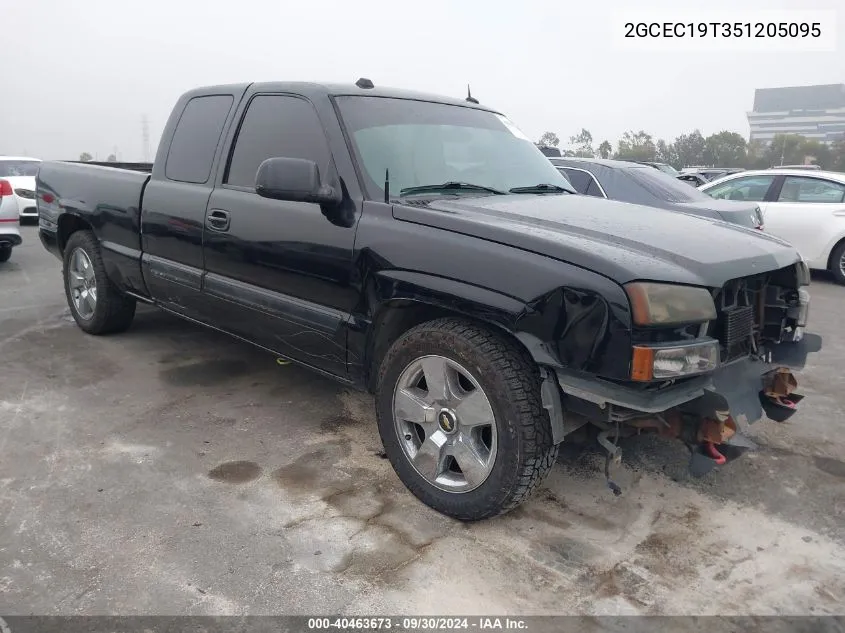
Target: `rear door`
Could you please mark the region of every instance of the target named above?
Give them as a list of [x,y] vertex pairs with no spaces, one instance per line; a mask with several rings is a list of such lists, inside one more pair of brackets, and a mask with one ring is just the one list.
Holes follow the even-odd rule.
[[805,176],[787,175],[779,178],[777,185],[769,195],[770,201],[764,202],[765,230],[792,243],[801,253],[804,258],[820,267],[826,267],[826,262],[822,261],[827,257],[827,248],[833,237],[834,228],[838,223],[838,219],[833,213],[845,210],[845,184],[809,175]]
[[217,326],[276,352],[337,376],[346,376],[346,323],[359,295],[352,285],[355,221],[341,220],[318,204],[272,200],[258,196],[253,185],[259,165],[270,157],[306,158],[316,162],[323,177],[332,172],[334,162],[321,121],[312,103],[300,95],[267,92],[248,95],[238,114],[239,124],[230,131],[227,156],[209,201],[203,245],[205,264],[204,291],[212,302]]
[[213,186],[212,168],[221,149],[223,132],[234,113],[235,105],[244,90],[184,96],[174,109],[163,135],[172,141],[158,150],[152,177],[143,194],[141,221],[143,274],[150,295],[166,307],[187,316],[207,323],[209,314],[201,290],[203,267],[203,236],[206,208]]

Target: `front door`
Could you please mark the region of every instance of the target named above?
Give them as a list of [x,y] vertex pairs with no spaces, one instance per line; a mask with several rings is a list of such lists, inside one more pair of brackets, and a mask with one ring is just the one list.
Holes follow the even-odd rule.
[[340,377],[347,374],[346,325],[358,295],[351,285],[355,222],[340,222],[318,204],[265,199],[255,194],[254,183],[259,165],[269,157],[305,158],[316,162],[324,178],[330,171],[332,159],[323,128],[310,101],[292,94],[253,94],[237,130],[225,169],[209,200],[203,242],[205,270],[203,289],[214,309],[217,326],[286,356]]

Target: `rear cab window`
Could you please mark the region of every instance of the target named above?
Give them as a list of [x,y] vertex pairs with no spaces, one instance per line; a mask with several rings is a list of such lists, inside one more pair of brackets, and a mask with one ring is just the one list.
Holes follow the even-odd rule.
[[209,95],[194,97],[188,101],[181,115],[173,135],[165,165],[165,177],[169,180],[188,183],[201,184],[208,182],[215,154],[225,123],[234,100],[231,95]]

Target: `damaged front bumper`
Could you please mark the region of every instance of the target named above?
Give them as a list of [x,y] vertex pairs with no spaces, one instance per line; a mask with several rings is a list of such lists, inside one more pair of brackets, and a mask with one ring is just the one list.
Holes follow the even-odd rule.
[[543,370],[542,393],[543,403],[549,414],[555,443],[562,442],[565,436],[590,422],[602,429],[598,441],[608,452],[605,468],[608,484],[615,495],[622,492],[611,479],[609,473],[610,460],[621,460],[616,440],[647,429],[685,441],[691,453],[689,468],[692,475],[701,476],[727,460],[716,446],[729,445],[739,450],[755,447],[754,443],[742,434],[742,427],[766,417],[781,422],[792,416],[802,395],[795,393],[796,381],[790,370],[804,369],[809,354],[822,350],[821,336],[801,332],[794,340],[773,346],[756,358],[750,357],[727,364],[708,374],[696,377],[656,390],[644,390],[577,374],[560,368]]
[[[712,445],[725,443],[748,448],[754,445],[741,434],[742,426],[757,422],[765,416],[776,421],[783,421],[795,413],[797,403],[804,397],[795,392],[796,382],[790,370],[804,369],[809,354],[822,350],[821,336],[797,331],[792,341],[772,346],[757,357],[748,357],[720,367],[709,374],[693,377],[659,389],[645,390],[592,377],[559,368],[543,370],[542,398],[550,417],[554,442],[562,442],[565,436],[589,422],[606,429],[616,427],[625,426],[636,431],[648,428],[686,440],[693,453],[692,469],[704,472],[720,461]],[[698,421],[693,428],[684,430],[682,420],[691,418]]]
[[753,423],[761,419],[765,413],[759,397],[766,387],[766,377],[780,368],[801,370],[806,364],[808,355],[820,351],[823,341],[819,335],[804,333],[798,341],[778,344],[769,350],[764,361],[750,357],[722,366],[708,374],[691,378],[658,390],[644,390],[611,382],[558,368],[554,369],[554,377],[564,395],[593,403],[604,411],[610,405],[648,414],[660,413],[679,406],[695,404],[702,416],[713,410],[728,410],[735,419],[741,422]]

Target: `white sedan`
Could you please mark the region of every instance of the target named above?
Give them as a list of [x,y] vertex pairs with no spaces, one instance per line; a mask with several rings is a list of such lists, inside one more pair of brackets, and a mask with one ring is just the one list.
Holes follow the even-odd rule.
[[845,173],[775,168],[735,173],[698,187],[713,198],[757,202],[764,215],[764,231],[789,242],[798,249],[811,269],[829,270],[839,284],[845,284]]

